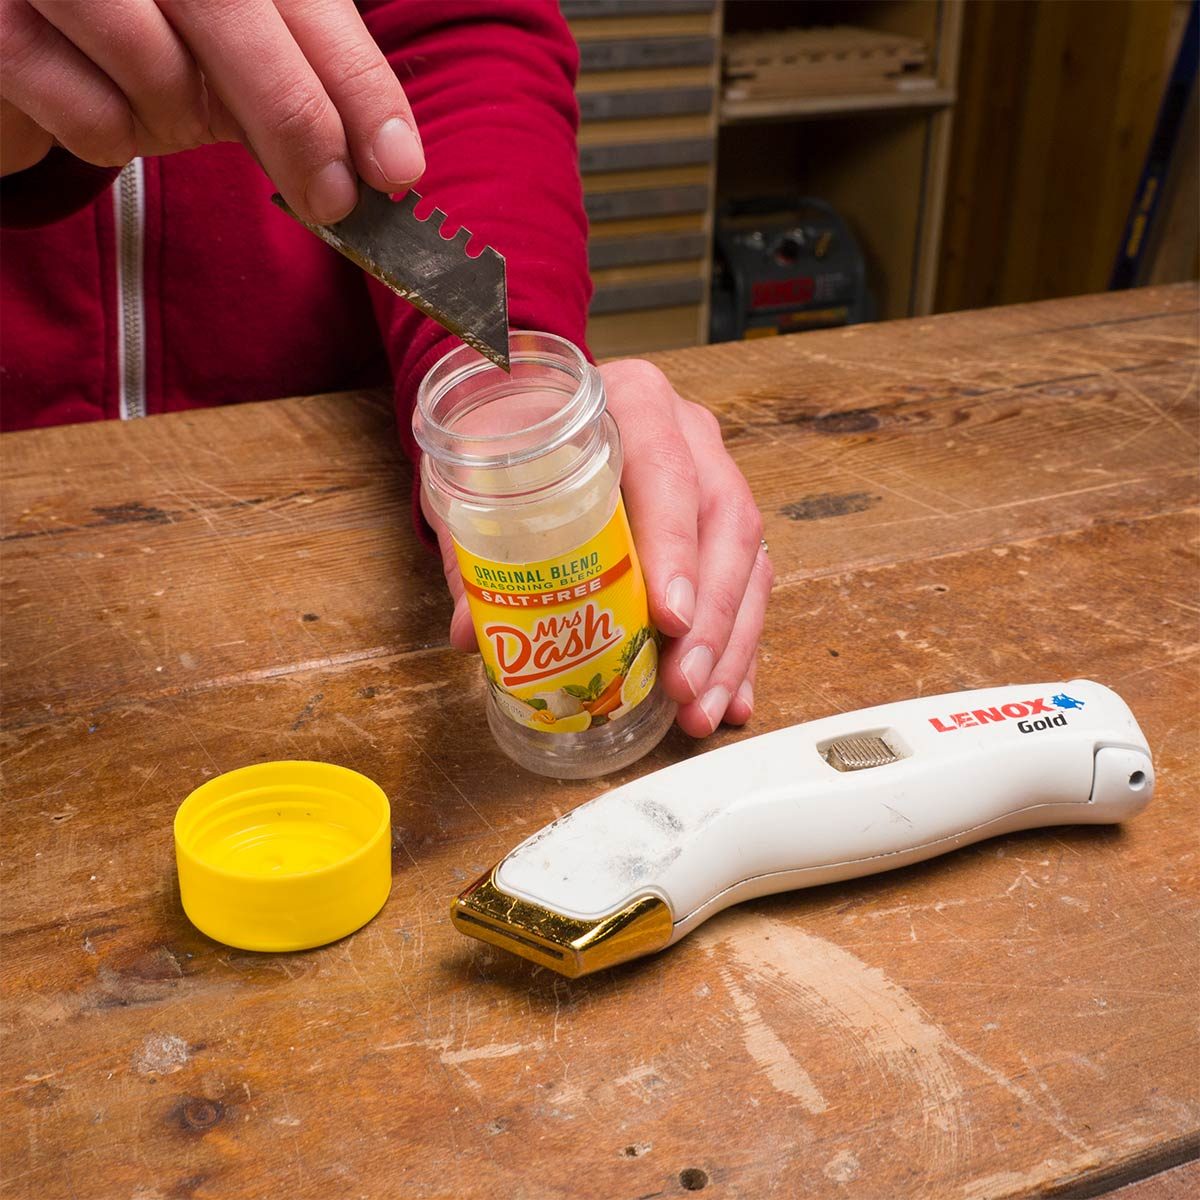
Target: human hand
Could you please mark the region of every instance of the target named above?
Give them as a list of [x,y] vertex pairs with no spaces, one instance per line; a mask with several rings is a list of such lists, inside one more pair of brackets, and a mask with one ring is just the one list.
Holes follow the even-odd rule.
[[679,704],[678,724],[692,736],[706,736],[722,722],[745,724],[753,709],[758,646],[775,573],[762,540],[762,519],[747,482],[723,446],[718,420],[705,407],[683,400],[658,368],[643,360],[624,360],[601,366],[609,408],[621,432],[625,457],[622,487],[648,590],[651,620],[669,638],[660,661],[660,677],[667,694]]
[[411,109],[398,81],[362,21],[352,0],[37,0],[0,0],[0,175],[22,170],[40,161],[56,141],[78,158],[99,165],[122,165],[135,156],[164,154],[215,141],[242,141],[256,157],[298,214],[323,224],[342,219],[357,202],[357,176],[380,191],[400,191],[422,175],[424,160]]
[[[723,721],[743,725],[752,714],[758,645],[774,576],[762,539],[762,520],[747,483],[723,446],[718,421],[706,408],[681,399],[660,370],[644,360],[622,360],[601,367],[609,408],[621,432],[625,457],[622,488],[648,591],[651,620],[669,639],[660,660],[660,678],[667,694],[679,704],[678,724],[697,738],[711,733]],[[424,510],[439,539],[444,573],[455,603],[450,632],[451,645],[466,652],[475,648],[476,641],[451,536],[427,505]]]

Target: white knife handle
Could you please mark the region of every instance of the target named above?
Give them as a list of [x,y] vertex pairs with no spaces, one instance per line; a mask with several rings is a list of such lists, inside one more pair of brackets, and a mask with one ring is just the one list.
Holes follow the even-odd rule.
[[[794,726],[698,755],[601,795],[529,838],[502,861],[494,877],[501,891],[573,918],[596,919],[647,893],[661,895],[673,913],[675,940],[719,908],[759,895],[859,876],[915,862],[996,834],[1048,824],[1118,822],[1143,809],[1153,793],[1154,772],[1146,741],[1128,707],[1114,692],[1094,682],[1077,681],[996,688],[905,701]],[[840,747],[883,745],[895,760],[859,769],[836,770]]]

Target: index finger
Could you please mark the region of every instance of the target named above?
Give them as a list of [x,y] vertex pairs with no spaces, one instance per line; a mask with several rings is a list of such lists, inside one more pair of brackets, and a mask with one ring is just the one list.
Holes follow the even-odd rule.
[[357,185],[340,116],[321,82],[271,0],[190,0],[186,3],[166,5],[163,10],[199,62],[207,83],[219,96],[244,131],[248,143],[290,206],[307,219],[324,225],[344,218],[357,202]]
[[347,141],[359,173],[370,186],[383,191],[400,191],[415,182],[424,172],[425,160],[412,110],[399,81],[350,0],[279,0],[280,11],[293,36],[327,91],[341,118]]

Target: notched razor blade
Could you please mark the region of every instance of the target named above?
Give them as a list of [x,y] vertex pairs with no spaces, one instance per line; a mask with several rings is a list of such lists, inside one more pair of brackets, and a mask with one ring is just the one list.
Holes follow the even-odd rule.
[[473,258],[466,251],[473,234],[463,226],[449,239],[440,234],[448,215],[437,207],[423,220],[414,212],[421,195],[410,190],[398,201],[362,184],[358,205],[345,219],[331,225],[319,225],[300,218],[277,193],[271,200],[327,243],[504,370],[510,370],[505,258],[489,246]]

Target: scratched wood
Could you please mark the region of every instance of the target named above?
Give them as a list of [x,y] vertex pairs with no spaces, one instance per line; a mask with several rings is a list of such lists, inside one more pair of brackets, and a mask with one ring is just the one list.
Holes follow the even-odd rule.
[[[408,527],[409,476],[389,447],[386,407],[377,397],[315,399],[4,437],[3,572],[3,1042],[0,1048],[0,1187],[5,1197],[511,1197],[788,1196],[987,1198],[1095,1194],[1194,1158],[1200,1148],[1197,765],[1196,289],[1178,287],[663,355],[659,360],[685,394],[713,405],[763,505],[780,578],[769,614],[753,726],[711,744],[865,704],[1009,680],[1092,675],[1125,694],[1150,737],[1161,777],[1154,804],[1126,828],[1032,830],[885,876],[759,901],[716,918],[669,953],[574,983],[456,935],[445,916],[451,894],[531,831],[605,784],[554,784],[515,771],[478,732],[482,698],[476,662],[447,650],[436,563],[420,556]],[[170,822],[178,801],[206,776],[279,756],[331,758],[375,777],[393,799],[395,887],[383,914],[357,935],[316,952],[268,957],[223,949],[188,926],[174,888]],[[610,785],[702,749],[678,733]]]
[[[200,686],[249,673],[409,651],[439,643],[441,594],[424,581],[398,595],[395,578],[421,557],[406,509],[410,477],[392,448],[390,405],[380,397],[341,397],[229,408],[139,424],[75,426],[12,436],[7,442],[3,600],[8,619],[37,618],[46,592],[69,594],[77,602],[55,609],[53,637],[9,639],[3,703],[8,720],[46,712],[82,712],[132,690],[141,697]],[[759,499],[780,572],[790,581],[854,566],[945,553],[1195,501],[1194,449],[1185,431],[1195,369],[1195,294],[1187,287],[1155,289],[1130,299],[1098,296],[1045,313],[1031,306],[789,337],[764,345],[728,345],[658,356],[684,393],[715,408]]]

